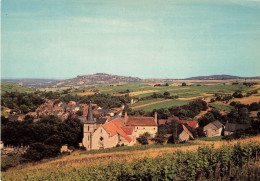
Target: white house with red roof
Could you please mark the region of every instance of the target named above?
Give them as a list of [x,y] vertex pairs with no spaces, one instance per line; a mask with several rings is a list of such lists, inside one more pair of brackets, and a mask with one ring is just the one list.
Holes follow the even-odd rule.
[[134,134],[136,137],[137,138],[141,135],[147,132],[150,133],[150,134],[153,139],[158,131],[157,118],[157,113],[155,113],[155,117],[128,117],[127,114],[125,114],[126,126],[133,127]]

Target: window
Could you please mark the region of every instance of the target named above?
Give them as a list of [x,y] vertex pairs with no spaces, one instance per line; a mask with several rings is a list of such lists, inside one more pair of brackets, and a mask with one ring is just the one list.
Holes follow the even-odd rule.
[[138,130],[138,127],[137,128]]
[[104,140],[103,139],[103,137],[100,137],[100,141]]
[[144,127],[143,129],[145,129]]
[[89,130],[89,125],[88,127],[88,132]]
[[155,127],[154,130],[156,129]]
[[89,140],[89,135],[88,137],[88,142]]
[[102,128],[100,132],[102,133]]

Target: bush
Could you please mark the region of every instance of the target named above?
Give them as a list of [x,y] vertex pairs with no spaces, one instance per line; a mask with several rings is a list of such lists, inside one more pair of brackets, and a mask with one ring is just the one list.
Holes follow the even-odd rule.
[[136,139],[138,140],[140,144],[145,145],[150,143],[148,141],[151,136],[150,135],[148,132],[145,133],[139,136],[140,137]]

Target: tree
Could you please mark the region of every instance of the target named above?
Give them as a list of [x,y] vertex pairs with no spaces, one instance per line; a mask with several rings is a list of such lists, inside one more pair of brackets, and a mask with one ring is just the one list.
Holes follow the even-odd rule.
[[166,82],[165,86],[169,86],[168,82],[167,84]]
[[166,93],[165,91],[163,95],[166,96],[170,96],[170,94],[167,90]]
[[178,139],[179,141],[178,136],[178,121],[174,119],[171,124],[172,124],[172,129],[173,133],[172,131],[173,144],[178,144]]
[[239,91],[234,92],[232,96],[236,98],[243,98],[242,92],[238,90]]
[[76,115],[81,116],[83,115],[83,112],[80,110],[76,112]]
[[203,117],[198,120],[199,124],[200,127],[204,127],[205,126],[211,122],[215,121],[216,120],[214,116],[215,115],[210,112],[209,112],[207,113],[203,116]]
[[252,103],[249,107],[249,110],[252,111],[258,111],[260,108],[260,104],[256,102]]
[[182,84],[182,86],[186,86],[187,85],[184,81]]
[[154,140],[155,140],[157,144],[164,144],[165,140],[166,140],[165,135],[164,133],[160,132],[158,132],[155,137]]
[[144,145],[149,144],[148,139],[151,137],[149,133],[147,132],[143,134],[139,136],[140,137],[136,139],[138,140],[140,144]]
[[27,106],[23,104],[23,105],[20,106],[20,110],[21,110],[23,114],[25,114],[29,112],[29,110]]

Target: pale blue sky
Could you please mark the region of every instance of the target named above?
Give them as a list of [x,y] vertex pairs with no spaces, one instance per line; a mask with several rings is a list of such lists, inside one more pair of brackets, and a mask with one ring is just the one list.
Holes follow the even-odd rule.
[[228,74],[242,76],[260,76],[260,0],[240,0],[224,1],[202,0],[187,1],[179,0],[56,0],[2,0],[2,50],[2,68],[2,78],[71,78],[76,76],[101,72],[122,75],[137,76],[143,78],[184,78],[201,75]]

